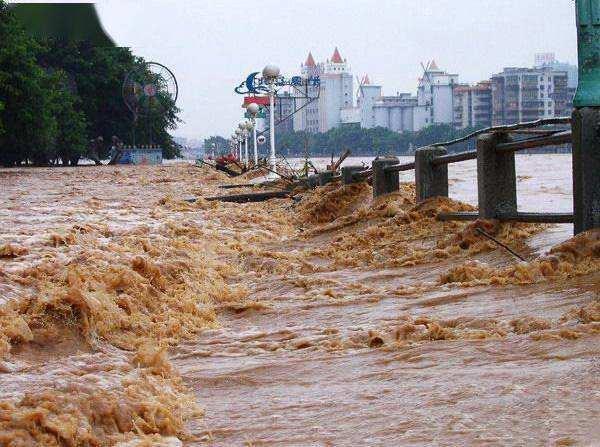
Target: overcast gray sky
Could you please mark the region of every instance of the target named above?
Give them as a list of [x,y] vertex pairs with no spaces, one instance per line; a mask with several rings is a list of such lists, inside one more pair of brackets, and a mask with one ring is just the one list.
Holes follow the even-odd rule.
[[459,74],[461,82],[473,82],[484,79],[506,66],[532,66],[535,52],[554,52],[560,61],[576,62],[576,35],[573,0],[325,0],[317,1],[277,0],[244,1],[238,0],[98,0],[96,4],[106,29],[119,46],[129,46],[139,55],[165,64],[173,70],[179,81],[183,123],[176,133],[181,136],[198,137],[217,133],[229,135],[234,124],[241,119],[241,98],[232,91],[249,72],[261,70],[267,62],[279,64],[285,74],[296,73],[310,49],[318,62],[330,58],[336,44],[343,57],[348,59],[355,75],[369,74],[372,80],[383,85],[384,93],[415,92],[417,79],[421,72],[420,63],[434,58],[440,67]]

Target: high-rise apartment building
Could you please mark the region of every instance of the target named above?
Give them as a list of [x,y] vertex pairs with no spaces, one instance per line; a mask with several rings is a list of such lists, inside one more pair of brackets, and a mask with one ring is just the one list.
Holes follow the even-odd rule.
[[556,71],[551,67],[544,67],[535,68],[518,68],[510,67],[499,73],[492,76],[492,96],[493,114],[492,119],[493,125],[511,124],[567,115],[571,114],[572,100],[568,87],[568,76],[566,71]]
[[454,89],[454,126],[459,129],[474,127],[480,128],[485,127],[490,127],[492,124],[492,87],[490,81],[483,81],[473,86],[465,85],[457,85]]

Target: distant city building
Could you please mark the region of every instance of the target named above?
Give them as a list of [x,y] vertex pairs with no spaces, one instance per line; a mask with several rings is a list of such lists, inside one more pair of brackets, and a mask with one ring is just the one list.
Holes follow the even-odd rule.
[[381,96],[374,104],[373,108],[375,119],[375,126],[385,128],[397,132],[414,131],[414,111],[416,110],[418,99],[409,93],[399,93],[394,96]]
[[325,132],[331,129],[339,126],[342,122],[342,110],[347,109],[351,109],[354,107],[353,92],[353,78],[346,60],[342,58],[336,46],[332,58],[321,64],[321,88],[319,102],[319,128],[320,132]]
[[556,71],[562,71],[567,72],[568,78],[568,88],[575,90],[578,84],[578,66],[571,64],[557,61],[554,53],[539,53],[535,55],[535,63],[534,68],[549,67],[553,68]]
[[536,53],[534,57],[535,59],[535,67],[540,67],[554,64],[556,62],[555,53],[548,52],[546,53]]
[[414,130],[417,131],[434,124],[451,124],[454,122],[453,91],[456,84],[458,84],[458,74],[451,74],[439,69],[435,61],[431,61],[419,82],[417,92],[417,104],[414,115]]
[[294,119],[294,129],[312,132],[323,132],[341,125],[359,125],[363,128],[381,127],[397,132],[415,132],[435,124],[448,124],[460,129],[471,127],[486,127],[567,115],[571,113],[573,99],[577,85],[578,66],[556,61],[554,53],[535,54],[535,68],[505,68],[503,72],[493,76],[491,80],[482,81],[474,85],[459,84],[459,74],[452,74],[440,69],[434,60],[427,64],[418,84],[416,97],[407,92],[384,97],[381,85],[372,82],[367,75],[361,78],[355,106],[353,98],[353,81],[349,66],[336,48],[331,59],[323,63],[316,64],[311,52],[301,68],[302,77],[321,76],[320,98],[297,113]]
[[353,107],[349,108],[345,108],[341,110],[341,124],[342,126],[346,125],[361,126],[361,118],[360,109],[357,107]]
[[[302,109],[294,115],[293,126],[294,130],[299,131],[306,131],[312,133],[317,133],[320,131],[319,108],[319,100],[310,101],[302,99],[297,100],[297,107]],[[305,79],[312,77],[321,76],[321,68],[315,62],[313,55],[309,52],[308,56],[305,63],[301,65],[301,76]],[[318,87],[311,85],[308,88],[308,96],[312,98],[316,97],[318,93]]]
[[492,124],[492,87],[490,81],[483,81],[473,86],[465,85],[457,85],[454,89],[454,126],[459,129],[463,129],[469,127],[490,127]]
[[396,132],[409,132],[418,131],[433,124],[450,124],[454,123],[453,91],[458,82],[458,75],[448,73],[439,69],[435,61],[431,61],[426,68],[423,76],[419,81],[417,96],[407,93],[398,93],[392,96],[384,96],[380,85],[372,84],[368,76],[363,77],[359,89],[359,96],[357,100],[357,108],[360,114],[360,123],[363,128],[383,127]]
[[512,124],[546,118],[569,115],[572,107],[572,97],[569,92],[568,85],[568,73],[563,71],[556,71],[551,67],[529,68],[511,68],[505,68],[503,72],[492,76],[492,94],[493,114],[492,121],[494,125]]
[[344,124],[354,116],[353,79],[349,66],[346,60],[342,58],[337,46],[331,58],[324,63],[316,63],[312,54],[309,54],[305,63],[301,65],[301,76],[305,78],[320,76],[320,91],[315,87],[309,87],[309,96],[314,97],[319,94],[318,100],[310,102],[306,100],[299,101],[298,106],[300,107],[307,104],[296,116],[294,120],[294,129],[312,132],[324,132]]
[[[275,109],[274,113],[276,126],[274,130],[278,133],[288,133],[294,131],[294,119],[293,115],[295,110],[295,103],[296,99],[287,92],[279,95],[275,98]],[[265,122],[266,127],[270,127],[270,114],[266,113]]]
[[379,85],[372,84],[367,74],[361,80],[358,91],[357,106],[358,114],[360,118],[360,123],[362,128],[372,128],[377,126],[374,107],[376,102],[382,97],[382,87]]

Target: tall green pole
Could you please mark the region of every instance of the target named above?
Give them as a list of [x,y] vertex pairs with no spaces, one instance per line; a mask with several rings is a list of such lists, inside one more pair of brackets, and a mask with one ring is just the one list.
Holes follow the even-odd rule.
[[573,141],[574,220],[576,234],[595,228],[600,228],[600,0],[576,0],[579,73],[579,82],[577,91],[574,101],[574,109],[572,119]]
[[574,107],[596,107],[600,106],[600,0],[576,0],[578,41],[579,83],[576,96],[574,102]]

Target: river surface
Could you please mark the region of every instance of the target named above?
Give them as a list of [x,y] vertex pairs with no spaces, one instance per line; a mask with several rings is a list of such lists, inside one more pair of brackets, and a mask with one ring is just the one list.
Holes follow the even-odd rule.
[[[219,185],[249,182],[182,163],[156,167],[97,167],[1,170],[0,243],[0,445],[239,446],[600,446],[600,234],[591,233],[572,239],[572,225],[501,225],[495,222],[457,223],[436,221],[437,211],[472,211],[477,204],[475,162],[466,162],[450,166],[450,198],[415,205],[412,174],[403,174],[401,192],[373,201],[370,186],[333,184],[313,191],[295,191],[296,200],[282,199],[243,205],[203,201],[202,197],[231,193]],[[520,155],[516,157],[520,210],[569,212],[572,208],[570,155]],[[523,263],[479,234],[474,229],[482,227],[526,259]],[[348,159],[346,164],[370,163],[370,159]]]

